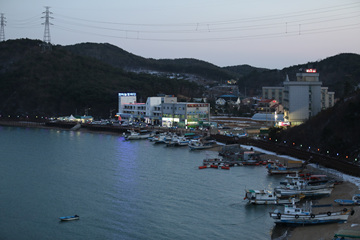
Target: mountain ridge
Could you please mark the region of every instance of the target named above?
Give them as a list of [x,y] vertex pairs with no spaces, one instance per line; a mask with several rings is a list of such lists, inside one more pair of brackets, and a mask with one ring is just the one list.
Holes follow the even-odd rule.
[[104,117],[108,115],[109,109],[117,109],[117,93],[126,91],[137,92],[139,101],[145,101],[147,97],[156,95],[160,93],[183,96],[179,101],[188,101],[195,97],[205,97],[205,89],[223,84],[228,80],[233,79],[237,80],[241,96],[261,96],[261,86],[281,86],[287,73],[290,79],[294,79],[298,69],[310,66],[317,68],[324,86],[328,86],[330,91],[334,91],[340,99],[353,90],[360,84],[360,54],[340,54],[320,61],[292,66],[281,70],[275,69],[256,68],[248,65],[241,65],[225,67],[220,67],[204,61],[190,58],[157,60],[144,58],[107,43],[82,43],[68,46],[54,45],[51,52],[43,52],[41,46],[42,40],[19,39],[0,42],[0,114],[26,114],[63,115],[75,113],[84,114],[84,109],[91,108],[91,114]]

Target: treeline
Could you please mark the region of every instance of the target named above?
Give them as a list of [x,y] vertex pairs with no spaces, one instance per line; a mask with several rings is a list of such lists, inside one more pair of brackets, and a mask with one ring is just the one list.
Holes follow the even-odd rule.
[[[273,70],[255,69],[240,77],[238,83],[240,92],[244,92],[246,88],[248,95],[261,95],[261,86],[282,86],[288,74],[288,76],[290,81],[296,81],[296,73],[298,73],[300,69],[315,68],[320,75],[320,80],[323,84],[322,85],[329,88],[329,91],[334,91],[337,98],[341,98],[350,94],[356,90],[360,83],[360,54],[344,53],[322,60],[293,66],[279,70]],[[232,68],[228,69],[232,71]]]
[[23,39],[8,41],[0,43],[1,62],[0,69],[0,114],[33,115],[39,115],[54,116],[74,114],[83,115],[86,111],[97,117],[108,117],[110,109],[118,109],[118,92],[136,92],[139,100],[145,101],[150,96],[155,96],[159,93],[181,95],[191,98],[201,95],[201,88],[195,83],[182,80],[163,78],[146,74],[138,74],[127,72],[92,58],[75,55],[60,46],[53,46],[52,51],[43,52],[40,41]]

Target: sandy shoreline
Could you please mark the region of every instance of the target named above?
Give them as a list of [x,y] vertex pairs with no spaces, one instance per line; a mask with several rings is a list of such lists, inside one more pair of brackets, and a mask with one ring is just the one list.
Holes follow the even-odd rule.
[[[328,224],[309,226],[300,226],[293,228],[288,232],[286,236],[278,237],[272,239],[281,240],[325,240],[332,239],[338,231],[343,229],[360,230],[360,206],[347,206],[348,209],[352,208],[356,211],[353,216],[349,216],[347,223],[340,223]],[[351,199],[354,193],[360,193],[359,187],[353,183],[348,181],[344,181],[340,184],[335,186],[330,196],[325,197],[314,200],[313,203],[319,205],[326,204],[330,204],[334,205],[331,207],[333,211],[339,210],[344,208],[344,206],[340,206],[333,201],[336,199]],[[321,172],[335,178],[339,180],[344,180],[339,178],[339,176],[333,176],[327,172],[327,170],[323,168],[312,168],[311,166],[307,166],[306,172],[311,172],[311,171],[319,173]],[[275,159],[286,162],[287,158],[274,155],[270,155],[266,154],[262,157],[265,159]]]
[[[353,206],[351,207],[347,206],[348,209],[352,207],[355,211],[354,216],[349,216],[347,223],[341,223],[329,224],[310,226],[303,226],[297,227],[292,231],[287,239],[291,240],[326,239],[332,239],[335,233],[342,229],[360,230],[360,214],[360,210],[359,206]],[[330,196],[318,199],[316,204],[333,204],[333,209],[336,210],[343,209],[345,206],[339,206],[333,202],[336,199],[351,199],[353,194],[359,193],[359,188],[354,184],[346,181],[341,184],[335,186]],[[358,226],[351,226],[354,224],[359,224]]]

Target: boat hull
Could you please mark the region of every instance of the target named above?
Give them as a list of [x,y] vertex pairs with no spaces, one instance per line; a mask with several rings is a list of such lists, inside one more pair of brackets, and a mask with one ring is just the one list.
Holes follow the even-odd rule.
[[289,189],[283,189],[279,188],[274,190],[277,197],[288,197],[294,195],[303,195],[306,197],[314,197],[321,196],[330,195],[332,191],[332,188],[316,189],[303,190]]
[[335,202],[342,206],[350,206],[359,205],[359,203],[352,200],[337,199],[333,201]]
[[308,214],[304,215],[300,214],[299,215],[295,214],[290,214],[275,212],[270,213],[270,217],[274,218],[276,224],[281,224],[302,225],[312,225],[316,224],[337,223],[343,223],[347,221],[349,216],[349,215],[353,213],[352,211],[342,212],[344,211],[332,212],[328,211],[330,212],[325,213],[315,214]]
[[79,216],[67,216],[63,217],[59,217],[60,221],[68,221],[79,220]]
[[293,202],[297,203],[298,202],[300,201],[300,198],[294,197],[296,198],[292,197],[282,199],[277,197],[271,192],[264,190],[258,190],[246,189],[245,192],[245,196],[244,200],[247,199],[249,204],[260,205],[276,205],[289,204]]

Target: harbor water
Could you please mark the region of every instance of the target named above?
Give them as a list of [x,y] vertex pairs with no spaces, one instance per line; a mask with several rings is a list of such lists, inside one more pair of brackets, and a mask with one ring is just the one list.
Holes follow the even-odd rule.
[[[167,147],[163,145],[156,145],[147,140],[126,141],[121,135],[55,130],[55,129],[0,127],[0,146],[1,150],[0,167],[0,239],[147,239],[207,239],[271,239],[274,226],[273,220],[269,217],[269,211],[273,210],[274,206],[258,206],[248,205],[244,199],[244,188],[263,189],[273,189],[282,179],[276,176],[268,176],[264,166],[242,167],[234,167],[229,170],[215,169],[197,169],[205,158],[218,157],[218,152],[209,150],[190,151],[188,147]],[[79,214],[80,220],[65,222],[60,222],[58,217]]]

